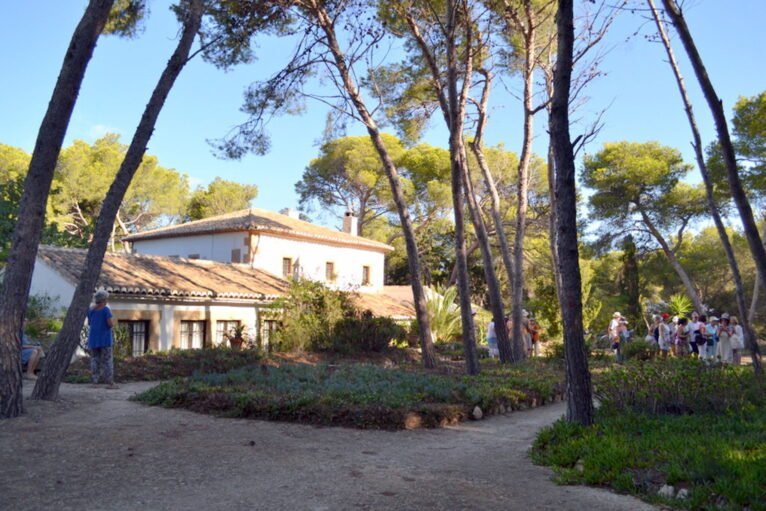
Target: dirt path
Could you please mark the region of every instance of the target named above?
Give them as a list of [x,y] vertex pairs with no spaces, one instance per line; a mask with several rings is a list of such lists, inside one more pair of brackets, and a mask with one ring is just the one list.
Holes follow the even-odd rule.
[[0,422],[0,508],[11,510],[138,510],[254,510],[430,509],[447,510],[472,509],[480,510],[537,509],[590,511],[601,510],[647,510],[653,508],[635,499],[585,487],[559,487],[550,481],[550,470],[532,465],[525,455],[537,430],[564,413],[561,404],[470,423],[450,429],[395,432],[366,431],[258,421],[223,419],[181,411],[149,407],[126,401],[129,396],[152,385],[138,382],[114,391],[71,385],[61,386],[62,401],[54,403],[26,401],[27,414],[21,418]]

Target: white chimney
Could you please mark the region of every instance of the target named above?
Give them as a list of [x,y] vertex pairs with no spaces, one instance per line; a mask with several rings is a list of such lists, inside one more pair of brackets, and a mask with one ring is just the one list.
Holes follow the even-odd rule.
[[351,211],[347,211],[344,216],[343,221],[343,232],[356,236],[358,235],[358,220]]
[[287,216],[291,218],[300,220],[300,213],[297,209],[291,208],[285,208],[281,210],[280,209],[280,213]]

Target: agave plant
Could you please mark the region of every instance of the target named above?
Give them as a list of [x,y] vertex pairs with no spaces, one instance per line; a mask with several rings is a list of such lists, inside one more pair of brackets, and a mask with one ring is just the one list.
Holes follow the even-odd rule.
[[455,302],[458,291],[455,285],[447,288],[439,287],[430,290],[427,294],[427,310],[429,317],[432,335],[436,342],[450,341],[459,336],[462,330],[461,315],[459,306]]
[[686,295],[680,294],[675,294],[670,297],[667,304],[670,314],[678,316],[687,316],[693,309],[693,303]]

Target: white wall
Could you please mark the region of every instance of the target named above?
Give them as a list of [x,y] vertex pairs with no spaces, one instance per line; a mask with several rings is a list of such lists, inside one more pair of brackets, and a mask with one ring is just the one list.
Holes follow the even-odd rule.
[[247,249],[245,243],[247,233],[243,232],[236,233],[227,233],[187,236],[161,239],[140,240],[133,242],[133,252],[138,253],[163,256],[178,256],[186,258],[194,254],[199,254],[199,258],[230,263],[232,249],[240,249],[240,254],[244,255]]
[[362,281],[362,266],[370,266],[370,289],[380,289],[384,284],[384,253],[358,248],[336,246],[307,241],[296,240],[261,234],[254,261],[254,266],[282,277],[283,258],[292,258],[294,265],[299,266],[301,276],[322,282],[326,281],[326,262],[333,262],[336,276],[334,286],[343,289],[360,288]]
[[[282,277],[283,258],[292,258],[293,264],[299,266],[301,276],[326,283],[326,262],[333,262],[337,278],[335,282],[329,284],[340,289],[376,290],[382,288],[384,281],[384,254],[378,251],[327,244],[315,241],[305,241],[263,234],[256,236],[257,246],[252,266]],[[175,255],[187,257],[191,254],[199,254],[201,258],[230,263],[232,249],[240,249],[242,256],[249,250],[246,244],[247,233],[239,232],[210,235],[179,237],[165,239],[136,241],[133,245],[133,252],[164,256]],[[362,266],[370,266],[370,285],[362,287]]]
[[[256,306],[252,304],[232,305],[213,305],[207,304],[191,305],[139,302],[121,300],[114,295],[110,298],[109,305],[113,312],[120,311],[157,311],[161,312],[159,350],[166,351],[173,347],[173,338],[181,333],[173,332],[175,312],[196,312],[204,314],[209,312],[210,323],[214,337],[217,320],[238,320],[246,325],[248,333],[254,335],[256,334],[258,316]],[[215,338],[209,340],[215,343]]]
[[74,293],[75,286],[66,280],[62,275],[38,258],[35,263],[30,291],[30,295],[41,295],[46,294],[54,299],[53,306],[57,308],[62,307],[68,307],[70,303]]

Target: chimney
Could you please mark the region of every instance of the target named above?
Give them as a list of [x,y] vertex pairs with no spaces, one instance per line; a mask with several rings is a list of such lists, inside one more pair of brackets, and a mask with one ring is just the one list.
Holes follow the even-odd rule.
[[291,208],[285,208],[281,210],[280,209],[280,214],[286,215],[287,216],[291,218],[300,220],[300,213],[297,209]]
[[347,211],[344,216],[343,221],[343,232],[356,236],[358,235],[358,220],[351,211]]

